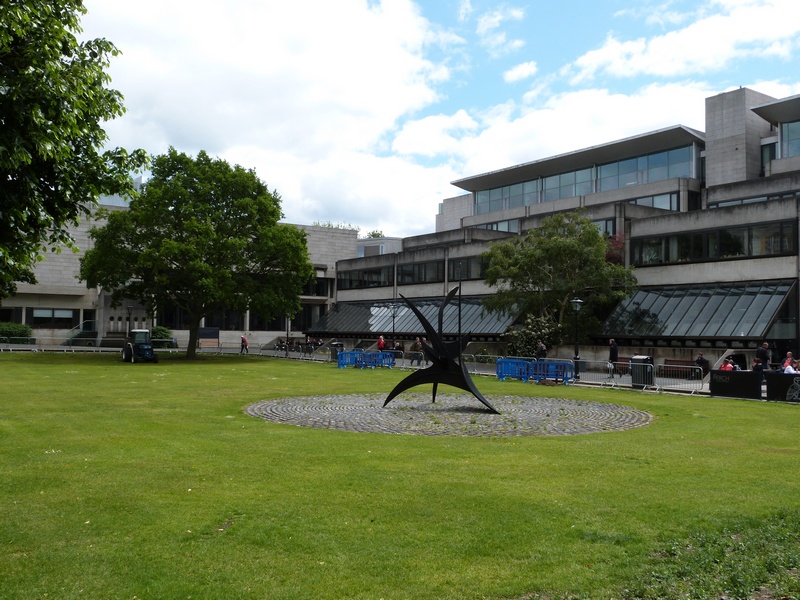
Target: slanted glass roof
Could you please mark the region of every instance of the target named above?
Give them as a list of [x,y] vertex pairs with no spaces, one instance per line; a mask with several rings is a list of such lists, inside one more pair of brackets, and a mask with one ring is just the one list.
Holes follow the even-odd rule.
[[[384,301],[338,303],[334,309],[317,321],[307,333],[316,336],[375,336],[394,333],[399,336],[408,335],[425,335],[424,329],[414,313],[401,298],[394,303],[394,325],[392,303]],[[504,333],[513,321],[512,317],[490,313],[483,308],[479,297],[466,297],[461,299],[461,334],[471,333],[476,336],[496,336]],[[459,302],[457,296],[445,308],[443,313],[442,332],[444,336],[456,336],[459,331]],[[438,331],[438,312],[444,298],[410,299],[433,327]]]
[[673,338],[762,340],[766,335],[776,316],[795,285],[794,280],[777,280],[740,283],[724,283],[701,286],[669,286],[639,290],[621,302],[605,322],[601,332],[604,337],[635,338]]

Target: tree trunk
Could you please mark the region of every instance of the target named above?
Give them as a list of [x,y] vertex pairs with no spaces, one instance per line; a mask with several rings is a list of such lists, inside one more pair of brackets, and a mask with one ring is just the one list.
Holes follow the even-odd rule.
[[186,356],[187,359],[195,359],[197,354],[198,338],[198,334],[200,323],[200,319],[192,320],[189,327],[189,338]]

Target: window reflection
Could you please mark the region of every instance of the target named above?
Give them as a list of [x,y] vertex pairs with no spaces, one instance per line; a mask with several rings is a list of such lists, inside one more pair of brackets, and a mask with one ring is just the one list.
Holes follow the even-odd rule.
[[[600,165],[551,175],[533,180],[502,187],[479,191],[475,195],[474,214],[478,215],[572,197],[589,195],[598,191],[606,191],[673,178],[691,178],[693,171],[693,155],[692,146],[688,145],[670,150],[629,158]],[[677,201],[666,196],[651,199],[656,207],[677,210]]]
[[665,263],[698,262],[713,260],[795,254],[797,224],[791,220],[786,222],[772,223],[686,234],[673,234],[634,239],[631,240],[631,264],[638,266],[656,265]]

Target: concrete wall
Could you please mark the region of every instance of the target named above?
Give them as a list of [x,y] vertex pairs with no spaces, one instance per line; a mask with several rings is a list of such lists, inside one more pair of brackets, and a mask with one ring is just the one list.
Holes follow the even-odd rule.
[[759,177],[761,166],[761,139],[770,135],[770,125],[749,109],[754,106],[772,101],[774,98],[746,88],[720,94],[706,99],[706,184],[711,187],[725,183],[739,182]]
[[445,231],[460,229],[462,226],[462,219],[473,215],[474,207],[474,202],[473,195],[470,193],[463,195],[446,199],[441,203],[440,212],[436,216],[435,230],[437,233]]
[[358,231],[354,229],[343,229],[306,225],[293,225],[306,233],[310,260],[313,265],[325,265],[331,273],[335,273],[336,264],[338,260],[357,258]]

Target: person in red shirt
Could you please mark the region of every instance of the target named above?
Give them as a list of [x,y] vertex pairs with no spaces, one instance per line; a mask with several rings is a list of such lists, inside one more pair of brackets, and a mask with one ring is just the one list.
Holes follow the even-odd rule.
[[378,339],[377,343],[377,347],[379,351],[384,351],[386,345],[384,337],[381,334]]
[[725,359],[724,363],[720,366],[719,370],[724,371],[733,371],[734,369],[731,359]]

